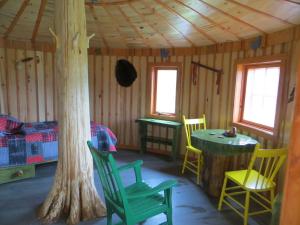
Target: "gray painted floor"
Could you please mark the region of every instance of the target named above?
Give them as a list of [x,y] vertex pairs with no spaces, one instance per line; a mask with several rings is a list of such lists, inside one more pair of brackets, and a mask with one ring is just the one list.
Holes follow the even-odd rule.
[[[178,180],[178,184],[173,191],[173,225],[242,225],[242,219],[232,211],[225,208],[221,213],[216,210],[218,200],[207,196],[200,187],[196,185],[194,177],[190,175],[181,176],[179,172],[180,170],[180,162],[175,163],[159,157],[156,155],[141,155],[134,152],[124,151],[120,151],[115,154],[119,164],[123,164],[138,159],[144,159],[143,171],[143,179],[151,185],[156,185],[165,180],[170,178],[174,178]],[[0,185],[0,225],[36,225],[41,223],[36,218],[35,211],[45,198],[52,184],[56,166],[56,162],[43,165],[37,166],[36,171],[36,177],[31,179],[10,183]],[[266,216],[257,216],[249,219],[249,225],[269,225],[270,215]],[[143,225],[154,225],[159,224],[165,221],[165,215],[159,215],[144,222]],[[102,218],[97,220],[81,223],[81,225],[106,225],[106,218]],[[125,172],[123,176],[125,184],[133,181],[135,176],[130,172]],[[101,186],[95,170],[95,182],[100,196],[103,197]],[[62,220],[55,224],[65,224]],[[119,218],[113,218],[117,222]]]

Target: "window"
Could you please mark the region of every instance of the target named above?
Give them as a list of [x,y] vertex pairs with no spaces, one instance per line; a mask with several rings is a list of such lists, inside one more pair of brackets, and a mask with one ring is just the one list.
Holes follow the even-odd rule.
[[178,82],[179,80],[179,76],[180,66],[176,64],[158,64],[151,66],[151,107],[150,112],[151,116],[164,117],[176,117],[179,94],[178,89],[179,91],[179,86]]
[[256,59],[252,59],[250,63],[245,60],[237,64],[237,72],[235,96],[234,111],[234,116],[233,120],[234,124],[241,128],[247,129],[249,132],[253,131],[259,134],[263,134],[264,137],[269,137],[273,138],[277,135],[280,117],[280,112],[282,85],[283,80],[282,76],[283,72],[283,58],[279,57],[276,59],[270,57],[269,61],[267,56],[264,60]]

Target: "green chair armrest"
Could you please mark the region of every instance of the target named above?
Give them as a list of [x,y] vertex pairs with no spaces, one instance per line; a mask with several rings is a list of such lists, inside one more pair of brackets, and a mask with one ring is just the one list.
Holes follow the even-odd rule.
[[160,192],[171,188],[177,184],[177,181],[173,179],[171,180],[165,181],[161,183],[155,187],[146,191],[144,191],[141,193],[137,193],[128,195],[128,199],[141,198],[142,198],[156,194]]
[[118,167],[118,171],[120,172],[125,170],[132,169],[133,167],[135,174],[136,182],[140,182],[142,181],[141,172],[141,166],[143,163],[143,161],[142,160],[139,160],[132,162],[122,166]]
[[118,167],[118,170],[121,171],[129,169],[136,167],[142,167],[140,166],[144,163],[143,162],[142,160],[138,160],[133,162],[132,162],[122,166]]

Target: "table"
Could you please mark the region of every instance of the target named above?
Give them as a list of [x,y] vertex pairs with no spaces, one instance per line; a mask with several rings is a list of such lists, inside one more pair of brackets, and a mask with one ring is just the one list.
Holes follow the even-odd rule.
[[205,130],[198,130],[193,132],[191,136],[191,142],[193,146],[203,151],[204,159],[204,167],[202,175],[203,187],[207,191],[209,195],[216,197],[220,195],[223,182],[225,171],[244,169],[248,168],[249,161],[251,157],[251,153],[254,151],[257,141],[249,136],[239,134],[235,137],[227,137],[223,136],[224,130],[220,129],[209,129]]
[[[140,145],[140,151],[141,153],[145,153],[147,149],[147,142],[159,143],[162,144],[171,145],[172,149],[171,156],[173,160],[176,160],[179,150],[181,135],[181,128],[182,124],[179,122],[164,120],[149,118],[140,118],[135,121],[139,123]],[[173,129],[173,137],[172,139],[153,136],[149,136],[147,131],[147,127],[148,125],[152,125],[164,127]]]

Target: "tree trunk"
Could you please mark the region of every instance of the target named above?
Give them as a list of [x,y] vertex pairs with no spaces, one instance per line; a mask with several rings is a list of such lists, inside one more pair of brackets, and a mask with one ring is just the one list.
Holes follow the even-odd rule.
[[53,187],[47,198],[39,210],[39,217],[43,222],[50,223],[55,221],[63,215],[67,216],[67,224],[76,224],[80,221],[94,218],[104,216],[106,212],[105,208],[98,195],[94,185],[93,174],[93,165],[92,158],[85,141],[90,140],[90,125],[89,104],[88,81],[88,72],[87,51],[89,38],[86,35],[86,21],[84,0],[55,0],[55,25],[56,35],[51,29],[51,32],[56,40],[56,72],[58,103],[58,116],[59,132],[58,136],[59,146],[59,155],[56,173]]

